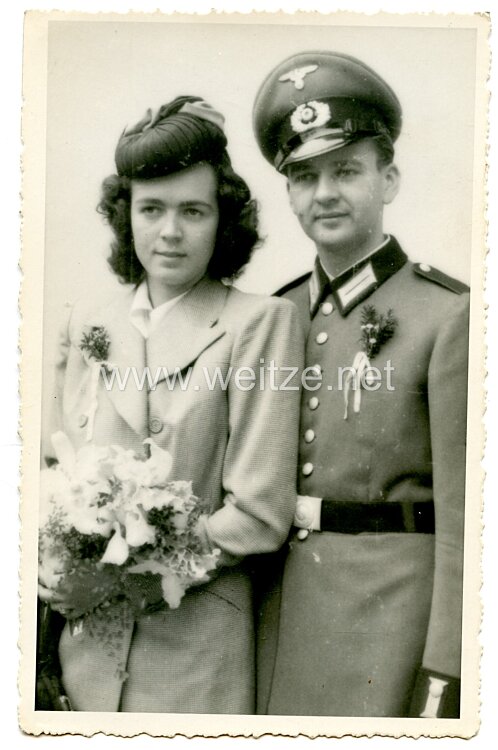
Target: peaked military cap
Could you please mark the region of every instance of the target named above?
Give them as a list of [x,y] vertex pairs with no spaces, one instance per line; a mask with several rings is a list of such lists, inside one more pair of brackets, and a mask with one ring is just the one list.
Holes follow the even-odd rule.
[[345,54],[327,51],[311,51],[297,54],[284,60],[267,76],[256,97],[253,112],[253,126],[257,141],[265,158],[280,171],[289,164],[340,148],[362,137],[384,134],[394,142],[401,131],[402,111],[398,98],[389,85],[373,70],[360,60]]

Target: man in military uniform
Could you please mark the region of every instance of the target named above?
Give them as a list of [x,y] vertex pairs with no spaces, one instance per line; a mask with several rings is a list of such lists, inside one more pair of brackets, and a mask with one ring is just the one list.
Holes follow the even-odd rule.
[[383,207],[395,198],[400,180],[392,146],[401,129],[402,113],[397,96],[382,78],[358,59],[332,52],[311,52],[292,56],[273,70],[261,86],[254,107],[254,131],[263,155],[286,177],[290,203],[305,233],[317,244],[315,270],[280,291],[296,303],[307,335],[306,365],[310,368],[302,402],[298,503],[279,591],[273,589],[261,613],[259,707],[261,713],[298,715],[455,717],[459,716],[469,295],[466,286],[429,266],[410,262],[395,238],[383,232]]

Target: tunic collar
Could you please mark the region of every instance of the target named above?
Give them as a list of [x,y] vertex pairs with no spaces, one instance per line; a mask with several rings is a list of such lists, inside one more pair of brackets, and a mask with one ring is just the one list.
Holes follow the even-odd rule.
[[336,277],[330,278],[324,269],[318,257],[309,282],[310,296],[310,306],[311,318],[315,315],[319,305],[328,294],[332,294],[338,310],[343,317],[398,271],[407,262],[407,257],[394,237],[390,236],[377,250]]

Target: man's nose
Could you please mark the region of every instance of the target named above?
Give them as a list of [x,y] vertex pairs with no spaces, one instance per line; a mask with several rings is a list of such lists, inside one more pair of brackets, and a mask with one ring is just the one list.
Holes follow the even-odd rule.
[[334,175],[326,173],[321,173],[317,182],[314,196],[315,200],[322,203],[337,199],[339,195],[338,182]]
[[171,241],[179,239],[181,236],[181,229],[177,213],[174,211],[167,211],[163,216],[161,224],[160,235],[163,239]]

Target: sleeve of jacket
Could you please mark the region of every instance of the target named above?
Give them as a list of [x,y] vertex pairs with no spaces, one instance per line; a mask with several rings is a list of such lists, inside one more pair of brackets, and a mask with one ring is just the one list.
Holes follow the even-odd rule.
[[[229,436],[223,471],[225,498],[224,506],[207,519],[207,535],[212,545],[218,546],[235,561],[249,554],[273,551],[279,548],[285,540],[292,522],[296,499],[296,475],[299,421],[300,379],[304,354],[304,341],[298,324],[296,307],[288,301],[270,298],[251,315],[247,316],[234,344],[232,359],[233,370],[228,392],[229,404]],[[251,371],[256,377],[251,388]],[[243,378],[237,383],[237,372]]]
[[[435,571],[431,612],[422,667],[422,677],[417,682],[427,687],[431,685],[430,675],[446,683],[446,693],[458,694],[454,683],[460,678],[463,580],[466,438],[467,409],[469,308],[467,293],[456,299],[435,341],[429,369],[429,411],[430,415],[435,515]],[[454,715],[456,704],[452,708],[448,705],[445,715]],[[418,699],[422,709],[425,699],[424,689]],[[443,691],[440,707],[444,706],[445,696]]]

